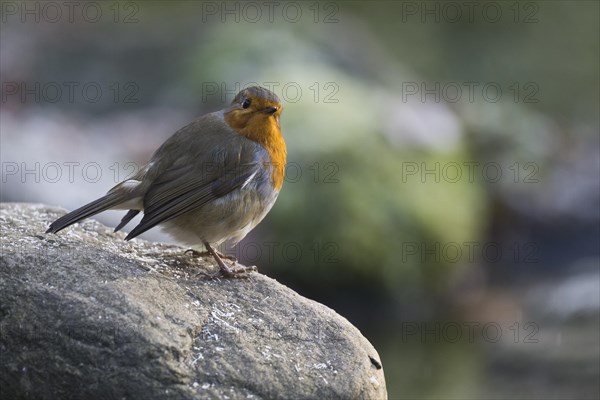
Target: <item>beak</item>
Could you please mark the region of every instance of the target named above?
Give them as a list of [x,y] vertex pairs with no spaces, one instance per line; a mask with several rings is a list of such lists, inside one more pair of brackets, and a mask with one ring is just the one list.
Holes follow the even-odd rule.
[[270,115],[275,113],[279,108],[277,107],[268,107],[264,109],[263,108],[262,112]]

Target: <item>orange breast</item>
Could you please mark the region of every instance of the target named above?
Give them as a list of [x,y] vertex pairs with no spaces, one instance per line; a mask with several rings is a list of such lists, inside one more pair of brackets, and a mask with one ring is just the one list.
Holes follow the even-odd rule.
[[258,143],[264,147],[270,155],[272,171],[272,183],[274,188],[279,191],[283,183],[287,153],[285,143],[279,125],[278,116],[271,116],[262,114],[246,115],[239,113],[235,110],[225,114],[225,122],[243,136]]

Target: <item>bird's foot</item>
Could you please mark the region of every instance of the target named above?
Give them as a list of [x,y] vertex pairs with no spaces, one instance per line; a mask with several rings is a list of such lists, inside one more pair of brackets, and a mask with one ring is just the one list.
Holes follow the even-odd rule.
[[228,266],[224,263],[218,267],[220,268],[219,272],[223,277],[228,278],[248,278],[250,272],[257,272],[256,266],[245,266],[236,262],[235,262],[230,266]]
[[239,264],[235,258],[231,266],[226,265],[222,259],[220,254],[214,249],[212,247],[208,242],[203,242],[209,254],[213,256],[219,267],[220,273],[222,277],[229,278],[245,278],[249,276],[249,272],[256,271],[256,267],[252,266],[248,267]]

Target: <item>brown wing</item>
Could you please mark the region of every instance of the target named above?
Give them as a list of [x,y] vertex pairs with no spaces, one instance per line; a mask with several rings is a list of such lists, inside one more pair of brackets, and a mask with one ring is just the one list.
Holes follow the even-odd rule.
[[[257,161],[256,144],[242,137],[233,137],[226,145],[227,150],[206,154],[206,150],[199,157],[188,150],[186,155],[180,158],[168,168],[159,174],[153,181],[146,192],[143,200],[144,208],[144,216],[139,224],[127,235],[126,240],[133,238],[162,222],[166,221],[197,209],[212,201],[240,188],[250,179],[258,173],[261,164]],[[211,160],[200,164],[199,159]]]

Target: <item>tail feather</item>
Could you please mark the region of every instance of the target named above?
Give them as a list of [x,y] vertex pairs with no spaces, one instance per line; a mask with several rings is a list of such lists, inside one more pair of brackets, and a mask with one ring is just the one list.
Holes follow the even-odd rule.
[[130,222],[140,211],[141,210],[129,210],[128,212],[114,230],[114,232],[116,232],[123,228],[126,224]]
[[101,212],[109,209],[127,200],[121,195],[113,193],[110,193],[79,208],[67,214],[53,222],[45,233],[56,233],[65,228],[81,220],[97,214]]

